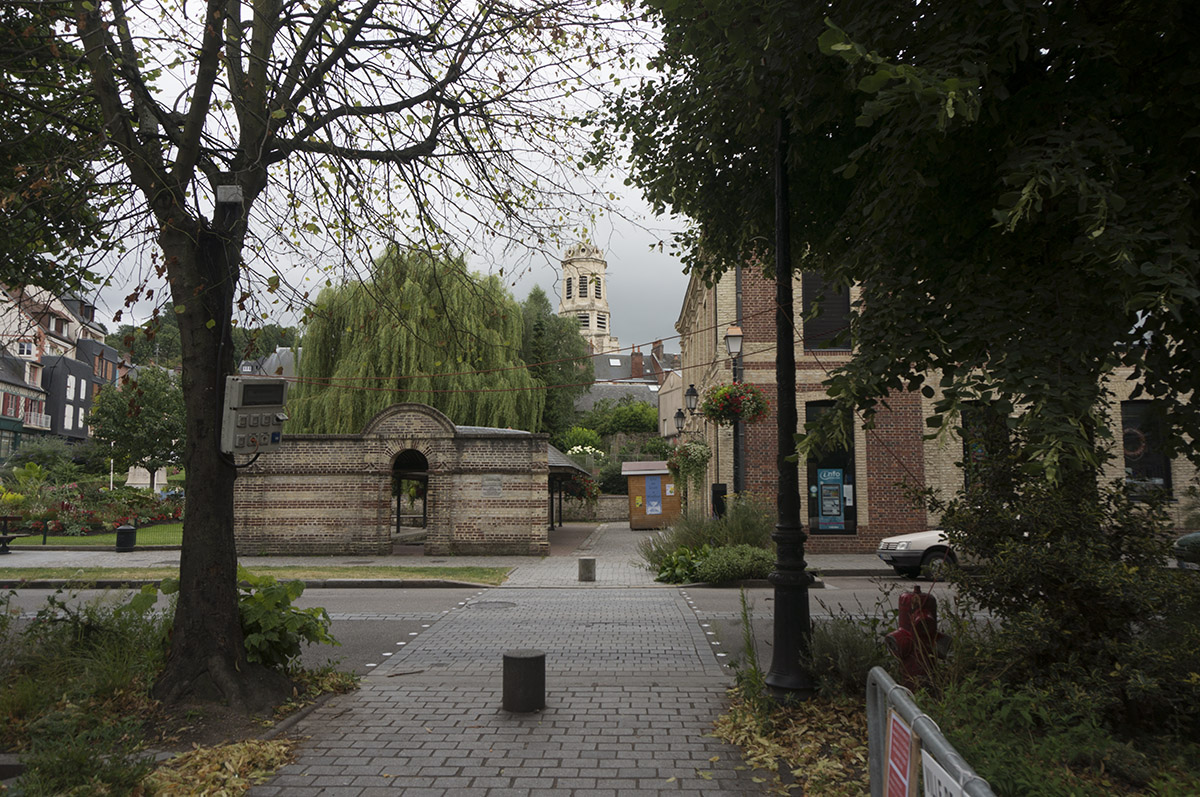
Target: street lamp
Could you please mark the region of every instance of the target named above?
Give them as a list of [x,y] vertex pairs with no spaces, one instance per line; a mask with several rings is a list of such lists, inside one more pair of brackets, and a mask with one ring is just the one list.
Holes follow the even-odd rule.
[[685,416],[682,409],[678,409],[674,415],[674,422],[677,433],[682,433],[685,422]]
[[694,415],[699,401],[699,394],[694,384],[690,384],[686,392],[685,390],[685,402],[689,415]]
[[[735,496],[742,494],[745,490],[744,479],[744,426],[740,420],[736,420],[733,425],[733,492]],[[735,323],[727,329],[724,340],[727,351],[732,360],[733,380],[740,383],[743,379],[742,356],[743,332],[739,324]]]

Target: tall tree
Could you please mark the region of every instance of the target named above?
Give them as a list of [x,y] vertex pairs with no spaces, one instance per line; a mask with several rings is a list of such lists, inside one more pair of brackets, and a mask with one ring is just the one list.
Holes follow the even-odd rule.
[[830,392],[845,405],[871,411],[893,391],[920,388],[937,399],[935,425],[969,401],[991,403],[1017,423],[1029,457],[1054,478],[1094,473],[1107,421],[1102,412],[1105,381],[1118,363],[1135,367],[1147,393],[1160,401],[1183,449],[1196,457],[1200,407],[1188,400],[1197,388],[1200,276],[1196,239],[1200,102],[1187,88],[1200,72],[1194,11],[1182,0],[1158,4],[1151,14],[1140,4],[1019,1],[1002,4],[839,2],[827,7],[773,1],[706,4],[703,11],[675,3],[646,0],[666,30],[659,74],[615,106],[616,122],[631,138],[636,181],[657,204],[689,215],[696,225],[685,241],[695,266],[714,278],[727,264],[765,255],[772,219],[765,204],[771,118],[781,111],[793,131],[788,170],[797,207],[792,218],[793,244],[804,266],[864,287],[853,323],[855,356],[830,379]]
[[81,68],[79,47],[63,36],[63,26],[71,18],[67,4],[17,1],[0,6],[0,280],[9,285],[36,285],[59,293],[81,289],[96,279],[82,257],[99,240],[102,209],[107,200],[99,171],[91,162],[102,146],[101,117],[89,90],[87,72]]
[[520,356],[528,366],[532,376],[542,387],[545,393],[545,404],[541,426],[535,430],[548,433],[556,439],[575,424],[575,399],[589,390],[594,377],[593,367],[585,341],[579,333],[577,323],[553,313],[550,302],[542,288],[535,286],[522,304],[523,324],[524,331]]
[[132,189],[129,231],[150,230],[160,256],[152,264],[169,282],[180,331],[187,424],[185,459],[189,476],[178,607],[168,662],[153,691],[160,699],[217,698],[242,708],[263,705],[274,698],[260,668],[247,664],[238,619],[232,501],[236,465],[218,450],[225,378],[235,369],[231,319],[259,297],[305,300],[303,284],[292,289],[275,265],[299,249],[311,260],[354,267],[367,261],[382,239],[417,241],[433,250],[452,239],[494,243],[547,241],[579,210],[581,194],[571,186],[580,147],[569,124],[571,103],[584,102],[596,70],[624,58],[624,48],[602,40],[614,22],[588,0],[432,4],[406,0],[207,0],[199,4],[170,0],[71,0],[74,43],[83,54],[103,123],[106,160],[119,166]]
[[106,343],[116,349],[134,365],[155,365],[170,368],[180,367],[182,357],[179,328],[173,306],[169,303],[163,308],[159,309],[141,325],[123,324],[118,327],[117,331],[106,336]]
[[521,311],[497,277],[468,276],[462,259],[433,258],[413,250],[392,250],[379,260],[369,281],[352,283],[322,292],[303,338],[296,390],[289,398],[289,430],[312,433],[358,433],[375,414],[393,403],[405,401],[425,403],[439,409],[457,424],[528,429],[539,428],[544,395],[518,356],[521,333]]
[[95,439],[110,445],[114,459],[124,467],[135,466],[145,468],[150,474],[150,489],[155,489],[155,474],[161,468],[179,463],[182,458],[182,443],[185,431],[184,402],[178,378],[170,371],[153,366],[140,368],[134,377],[118,386],[107,386],[96,395],[88,420]]

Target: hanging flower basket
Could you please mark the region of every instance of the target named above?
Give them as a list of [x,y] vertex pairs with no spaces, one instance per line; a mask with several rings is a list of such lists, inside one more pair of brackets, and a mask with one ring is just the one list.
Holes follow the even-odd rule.
[[767,416],[769,406],[766,398],[757,386],[742,382],[712,386],[706,392],[699,408],[700,412],[707,418],[720,425],[730,425],[739,420],[745,423],[753,423]]

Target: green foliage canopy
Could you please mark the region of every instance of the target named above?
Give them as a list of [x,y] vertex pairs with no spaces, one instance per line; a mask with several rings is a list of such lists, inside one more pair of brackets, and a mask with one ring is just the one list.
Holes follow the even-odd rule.
[[535,430],[548,433],[554,438],[571,428],[575,418],[574,399],[587,392],[594,377],[592,362],[588,354],[587,346],[575,323],[552,312],[549,300],[541,288],[535,286],[522,304],[523,330],[521,358],[529,367],[530,375],[545,388],[545,404],[541,427]]
[[497,278],[469,274],[462,259],[437,258],[412,250],[391,250],[376,263],[371,279],[324,291],[304,335],[298,367],[299,384],[289,397],[289,431],[312,433],[358,433],[376,413],[397,402],[423,402],[445,413],[458,425],[539,429],[545,394],[517,356],[522,336],[522,312]]
[[777,119],[791,130],[788,170],[795,209],[791,222],[798,267],[863,286],[852,328],[856,355],[828,383],[833,397],[869,412],[894,391],[917,388],[936,398],[934,427],[968,401],[988,402],[1017,419],[1030,453],[1049,475],[1097,468],[1104,380],[1118,364],[1134,367],[1148,395],[1160,401],[1186,452],[1196,457],[1200,407],[1186,398],[1196,391],[1200,269],[1196,240],[1200,100],[1190,88],[1200,77],[1198,29],[1184,0],[1156,4],[1153,14],[1134,3],[925,3],[902,6],[855,0],[830,7],[765,0],[688,5],[665,0],[642,3],[664,27],[658,77],[630,91],[611,108],[613,123],[631,142],[633,178],[656,207],[686,214],[695,226],[681,237],[691,265],[713,280],[733,262],[770,262],[774,219],[769,191]]
[[594,430],[604,437],[619,433],[658,432],[658,411],[655,405],[637,399],[631,396],[624,396],[617,400],[603,399],[597,402],[591,411],[587,412],[581,420],[581,425]]
[[151,476],[151,489],[155,487],[153,480],[157,469],[181,462],[185,435],[183,394],[175,373],[154,367],[145,367],[119,389],[115,386],[106,387],[96,395],[89,418],[94,438],[111,446],[114,458],[123,468],[131,465],[146,468]]

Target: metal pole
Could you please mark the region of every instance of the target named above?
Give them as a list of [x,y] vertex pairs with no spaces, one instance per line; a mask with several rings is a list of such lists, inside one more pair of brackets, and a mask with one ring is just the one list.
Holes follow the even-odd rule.
[[797,424],[792,267],[790,248],[790,212],[786,166],[788,149],[788,122],[781,112],[777,127],[775,195],[776,213],[776,351],[777,419],[778,521],[773,535],[777,548],[777,563],[770,576],[775,598],[774,639],[772,664],[765,681],[778,699],[807,699],[815,693],[815,686],[804,666],[811,646],[811,626],[808,589],[810,581],[804,556],[805,534],[800,522],[799,468],[796,458],[795,435]]
[[[745,427],[741,420],[736,420],[733,427],[733,492],[735,497],[739,497],[745,492]],[[742,271],[741,264],[736,264],[735,269],[735,302],[736,326],[742,328]],[[743,359],[744,345],[743,341],[743,347],[737,356],[733,358],[733,378],[736,383],[744,380],[744,366]]]

